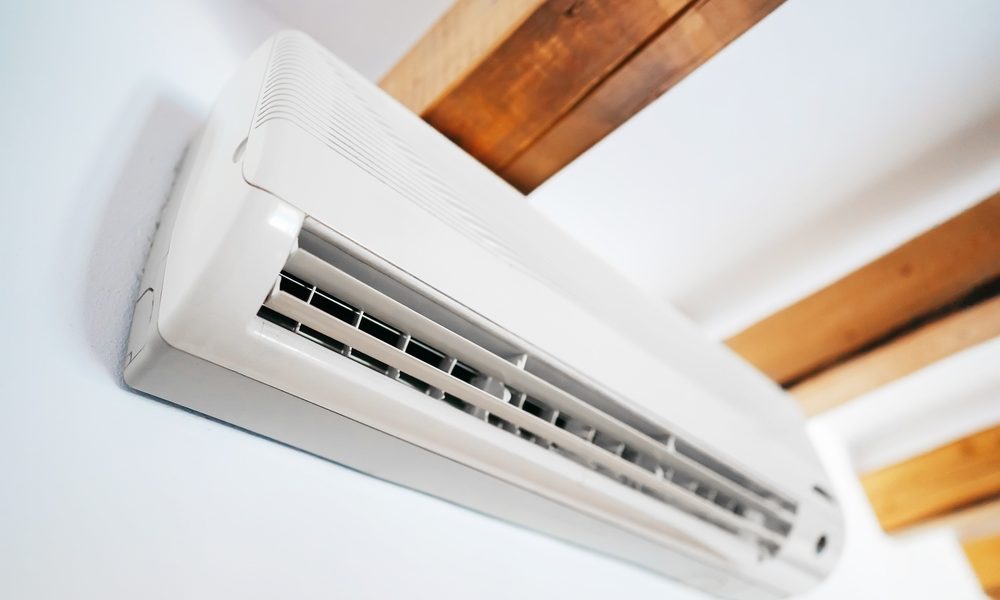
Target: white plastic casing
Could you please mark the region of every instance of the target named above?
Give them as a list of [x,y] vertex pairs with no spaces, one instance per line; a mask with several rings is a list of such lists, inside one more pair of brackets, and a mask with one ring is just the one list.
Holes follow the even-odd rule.
[[[727,598],[778,598],[811,588],[833,567],[844,539],[839,509],[823,490],[831,488],[804,433],[802,416],[784,393],[720,344],[709,341],[677,311],[646,296],[536,212],[513,189],[304,35],[285,31],[267,41],[228,84],[186,162],[151,249],[135,310],[125,374],[132,387],[369,473],[636,564]],[[762,556],[731,534],[686,513],[660,504],[584,467],[499,430],[256,316],[273,291],[276,277],[298,246],[303,224],[445,306],[457,307],[483,325],[614,395],[628,410],[650,416],[762,479],[795,501],[795,523],[774,556]]]

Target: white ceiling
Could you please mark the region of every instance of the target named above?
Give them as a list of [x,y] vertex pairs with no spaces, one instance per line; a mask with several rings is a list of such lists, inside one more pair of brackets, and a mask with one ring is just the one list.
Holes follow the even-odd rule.
[[962,0],[945,4],[931,0],[791,0],[535,192],[533,203],[656,295],[672,301],[716,335],[729,334],[833,280],[1000,188],[1000,1]]

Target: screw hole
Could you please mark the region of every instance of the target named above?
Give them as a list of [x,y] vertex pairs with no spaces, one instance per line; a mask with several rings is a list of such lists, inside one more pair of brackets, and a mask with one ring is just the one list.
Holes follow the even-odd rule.
[[816,554],[821,554],[827,546],[827,535],[821,535],[816,542],[816,549],[815,547]]

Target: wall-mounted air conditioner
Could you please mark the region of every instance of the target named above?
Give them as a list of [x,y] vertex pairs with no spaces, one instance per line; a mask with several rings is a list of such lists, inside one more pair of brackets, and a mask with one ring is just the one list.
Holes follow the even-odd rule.
[[262,46],[226,87],[188,158],[155,239],[135,307],[125,375],[133,387],[368,473],[628,561],[727,598],[776,598],[810,588],[831,569],[843,540],[841,518],[792,400],[719,344],[708,342],[684,317],[643,294],[532,209],[517,192],[306,36],[282,32]]

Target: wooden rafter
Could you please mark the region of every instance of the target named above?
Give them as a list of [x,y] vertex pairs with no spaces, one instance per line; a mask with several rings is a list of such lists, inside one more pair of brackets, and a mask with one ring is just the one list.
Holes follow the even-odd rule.
[[783,386],[793,384],[872,347],[918,320],[925,319],[1000,277],[1000,194],[996,194],[823,289],[759,322],[726,341],[729,346]]
[[777,7],[784,0],[514,0],[509,2],[460,0],[380,82],[383,88],[520,190],[529,192],[652,101]]
[[796,398],[807,415],[814,415],[834,407],[897,379],[921,369],[952,354],[1000,335],[1000,295],[947,315],[853,358],[819,373],[790,388],[789,392]]
[[963,549],[985,592],[993,598],[1000,598],[1000,534],[989,537],[969,540],[963,543]]
[[960,509],[1000,497],[1000,426],[994,426],[895,465],[862,475],[861,480],[873,508],[883,528],[887,531],[896,531]]

